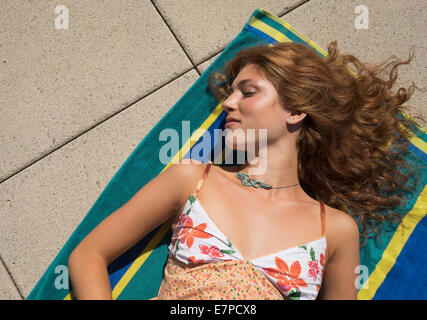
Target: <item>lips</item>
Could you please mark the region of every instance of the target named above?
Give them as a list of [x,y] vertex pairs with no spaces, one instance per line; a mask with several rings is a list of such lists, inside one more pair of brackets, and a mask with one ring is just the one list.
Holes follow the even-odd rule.
[[229,121],[225,123],[225,127],[229,127],[235,124],[239,123],[239,121],[236,121],[232,120],[230,121]]
[[239,120],[237,120],[237,119],[230,116],[229,115],[226,119],[226,123],[231,122],[235,121],[233,122],[239,122]]

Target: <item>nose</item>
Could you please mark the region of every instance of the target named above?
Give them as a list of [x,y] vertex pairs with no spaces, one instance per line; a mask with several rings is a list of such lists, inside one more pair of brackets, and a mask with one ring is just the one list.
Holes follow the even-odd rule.
[[236,110],[237,107],[233,97],[233,94],[231,94],[223,101],[222,105],[223,109],[228,113],[229,113],[234,110]]

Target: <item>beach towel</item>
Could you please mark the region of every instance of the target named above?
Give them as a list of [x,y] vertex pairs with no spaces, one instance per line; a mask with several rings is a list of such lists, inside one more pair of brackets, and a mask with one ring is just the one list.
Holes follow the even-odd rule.
[[[326,56],[327,52],[274,14],[258,6],[238,34],[190,88],[141,141],[113,177],[82,221],[72,234],[26,299],[73,299],[72,287],[67,277],[66,268],[69,255],[85,236],[110,214],[114,212],[126,203],[140,189],[174,162],[184,158],[190,158],[205,162],[211,161],[215,162],[236,157],[233,152],[227,153],[224,139],[215,134],[215,129],[223,129],[226,114],[221,105],[214,98],[208,87],[208,76],[219,69],[240,50],[246,47],[261,44],[272,45],[276,43],[292,41],[307,45],[321,56]],[[360,251],[360,267],[358,299],[427,299],[427,275],[422,272],[427,260],[427,250],[421,241],[427,237],[427,202],[426,187],[427,177],[426,162],[427,138],[425,129],[419,126],[409,128],[413,134],[410,140],[411,151],[405,161],[421,166],[421,178],[418,182],[412,197],[408,197],[398,210],[404,217],[405,224],[410,229],[402,229],[400,225],[395,230],[381,233],[381,242],[370,240]],[[137,244],[109,265],[108,270],[113,299],[149,299],[155,297],[159,289],[168,254],[167,247],[171,239],[170,222],[166,222],[147,235]],[[180,141],[179,150],[170,150],[170,160],[167,164],[160,161],[159,156],[166,143],[159,139],[161,131],[166,128],[175,129],[179,134]]]

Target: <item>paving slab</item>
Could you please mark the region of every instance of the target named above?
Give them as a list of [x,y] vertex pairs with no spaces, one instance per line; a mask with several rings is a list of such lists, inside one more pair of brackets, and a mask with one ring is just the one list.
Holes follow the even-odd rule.
[[[4,180],[118,111],[164,84],[188,71],[193,67],[164,21],[150,1],[105,1],[101,0],[60,2],[51,0],[38,1],[14,0],[0,2],[0,118],[0,181]],[[60,3],[68,8],[68,29],[56,29],[55,20],[64,16],[65,11],[54,12]]]
[[[427,1],[419,0],[404,1],[384,0],[368,0],[363,2],[351,0],[336,1],[332,0],[312,0],[305,3],[288,13],[281,16],[281,18],[317,44],[326,50],[330,42],[336,40],[341,53],[353,54],[363,62],[367,62],[375,64],[382,62],[390,56],[395,55],[402,60],[408,60],[411,46],[415,44],[415,55],[410,64],[399,66],[397,82],[393,88],[396,92],[398,88],[402,86],[408,88],[413,80],[419,88],[425,87],[427,82],[427,39],[425,35],[426,27]],[[425,104],[427,100],[427,94],[416,90],[409,101],[404,104],[411,106],[410,115],[421,113],[427,120],[427,108]],[[361,12],[355,12],[356,7],[362,3],[368,10],[368,29],[357,29],[355,23]],[[427,123],[419,123],[426,128]]]
[[199,77],[196,70],[192,70],[106,121],[29,167],[0,184],[0,252],[3,260],[21,292],[26,298],[71,234],[86,215],[113,176],[143,138],[161,119],[167,112],[184,94]]
[[221,52],[220,52],[211,58],[206,61],[202,63],[197,66],[197,70],[201,73],[199,74],[203,74],[209,67],[219,56],[223,51],[222,49]]
[[0,300],[22,300],[22,298],[12,280],[1,260],[0,261]]
[[236,37],[250,16],[257,7],[261,7],[279,16],[283,14],[288,10],[305,2],[302,0],[251,0],[241,1],[217,0],[213,1],[207,0],[182,0],[178,1],[162,0],[153,0],[154,5],[158,8],[167,23],[171,28],[184,49],[188,54],[195,65],[198,65],[226,47],[230,41]]

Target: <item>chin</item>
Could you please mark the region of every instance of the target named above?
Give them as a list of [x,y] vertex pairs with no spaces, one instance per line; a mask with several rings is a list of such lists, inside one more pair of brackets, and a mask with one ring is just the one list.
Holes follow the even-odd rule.
[[243,129],[239,128],[237,128],[233,130],[229,128],[225,128],[224,130],[225,136],[225,143],[226,147],[232,150],[235,150],[242,151],[246,150],[246,133]]

